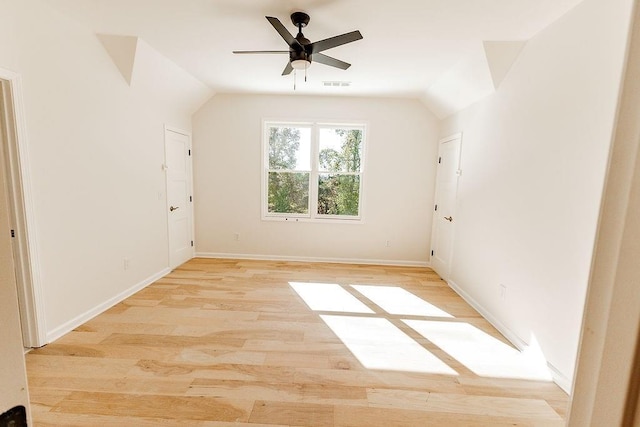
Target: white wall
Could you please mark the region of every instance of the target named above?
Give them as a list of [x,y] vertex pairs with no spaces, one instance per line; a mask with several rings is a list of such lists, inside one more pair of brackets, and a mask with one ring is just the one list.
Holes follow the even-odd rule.
[[[428,261],[437,146],[437,121],[420,102],[412,100],[341,98],[333,97],[273,96],[220,95],[214,97],[193,116],[196,250],[199,255],[264,257],[268,258],[353,260],[375,262],[423,264]],[[362,212],[362,224],[294,223],[261,221],[261,144],[263,119],[364,121],[368,122]],[[234,241],[234,233],[240,233],[240,241]],[[389,239],[390,247],[384,246]]]
[[[573,374],[605,171],[612,132],[630,12],[631,0],[586,0],[573,10],[529,41],[498,91],[487,99],[444,121],[441,136],[463,131],[462,168],[457,209],[457,223],[451,279],[497,322],[525,342],[538,341],[548,361],[557,371],[557,380],[568,390]],[[506,300],[500,300],[499,284],[507,285]]]
[[[38,0],[26,0],[18,2],[4,2],[0,19],[0,66],[22,75],[29,152],[32,170],[32,185],[45,309],[46,328],[50,339],[66,332],[85,317],[105,308],[123,293],[166,269],[168,265],[164,175],[161,166],[164,157],[163,124],[189,129],[193,106],[189,109],[177,98],[174,104],[160,97],[149,99],[147,88],[128,85],[95,35]],[[183,72],[182,79],[192,86],[204,86]],[[131,258],[130,269],[124,271],[123,257]]]

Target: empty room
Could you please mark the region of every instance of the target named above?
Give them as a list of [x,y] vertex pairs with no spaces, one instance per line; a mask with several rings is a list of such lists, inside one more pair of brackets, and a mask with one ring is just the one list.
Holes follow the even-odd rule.
[[639,426],[640,399],[640,264],[640,122],[640,21],[635,0],[402,0],[394,2],[355,0],[25,0],[0,2],[0,153],[2,205],[0,212],[0,362],[0,426],[572,426]]

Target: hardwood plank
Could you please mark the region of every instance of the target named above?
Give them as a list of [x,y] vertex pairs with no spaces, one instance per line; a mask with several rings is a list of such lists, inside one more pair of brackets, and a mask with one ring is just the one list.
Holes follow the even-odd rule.
[[[32,390],[37,390],[36,395],[41,402],[43,397],[53,392],[61,392],[65,398],[72,391],[102,392],[128,394],[144,394],[187,395],[193,380],[190,378],[179,379],[137,378],[106,378],[98,381],[94,378],[71,378],[67,377],[37,377],[30,381],[29,385]],[[54,402],[48,406],[53,406],[59,402]]]
[[384,388],[414,390],[437,391],[464,394],[464,390],[457,381],[455,377],[440,375],[435,375],[407,372],[360,370],[360,371],[337,369],[332,369],[298,368],[296,372],[294,382],[299,383],[316,383],[336,385],[344,385],[357,384],[366,388]]
[[136,360],[122,359],[92,358],[57,356],[34,354],[29,353],[26,358],[28,375],[35,377],[55,377],[67,375],[74,377],[97,378],[95,379],[115,377],[119,378],[125,376],[136,364]]
[[314,355],[323,355],[329,357],[348,357],[353,355],[345,346],[342,342],[336,343],[297,342],[285,342],[273,340],[248,339],[243,346],[243,350],[269,352],[289,352],[309,354],[310,358]]
[[316,353],[317,354],[289,352],[268,352],[264,362],[265,365],[276,366],[307,367],[326,369],[330,369],[330,362],[328,356]]
[[[47,413],[62,400],[70,394],[70,391],[58,389],[40,389],[35,387],[29,382],[30,392],[30,401],[32,414]],[[43,417],[48,415],[44,414]]]
[[204,421],[208,420],[235,421],[246,422],[248,418],[253,402],[238,400],[230,401],[223,399],[194,396],[141,395],[131,394],[88,392],[73,392],[54,407],[51,411],[57,412],[101,415],[132,416],[164,419],[171,420],[187,420]]
[[464,414],[500,417],[524,417],[532,419],[553,420],[561,420],[557,413],[543,400],[494,397],[482,396],[468,396],[457,394],[444,394],[440,393],[405,390],[377,389],[368,389],[367,394],[371,406],[379,407],[394,408],[439,412],[450,412],[458,414]]
[[564,420],[531,420],[524,417],[500,417],[484,415],[467,414],[397,409],[340,405],[335,407],[334,417],[336,426],[347,427],[414,427],[418,426],[443,427],[564,427]]
[[467,394],[503,397],[534,398],[537,399],[556,400],[561,404],[567,402],[567,395],[554,383],[547,381],[539,381],[503,378],[499,379],[476,377],[462,377],[458,380]]
[[[76,343],[80,344],[93,343],[99,343],[111,333],[108,331],[82,330],[74,330],[60,338],[56,343],[66,343],[71,344]],[[35,352],[40,349],[34,349],[29,352],[35,354]]]
[[113,345],[133,345],[137,346],[168,347],[184,348],[201,345],[214,345],[219,348],[232,349],[240,349],[244,344],[245,340],[241,337],[226,336],[223,334],[210,334],[205,337],[194,337],[167,335],[135,334],[113,333],[104,339],[100,344]]
[[250,416],[250,422],[264,423],[271,422],[295,426],[322,427],[332,427],[335,425],[334,418],[334,405],[329,405],[302,403],[291,403],[260,401],[256,401]]
[[431,394],[431,392],[425,391],[409,390],[389,389],[367,389],[367,396],[370,406],[374,407],[400,409],[421,410],[426,410],[428,401]]
[[78,414],[74,415],[74,419],[69,421],[69,414],[53,413],[48,413],[46,420],[42,420],[38,419],[37,427],[86,427],[90,426],[111,427],[135,426],[136,427],[178,426],[193,427],[291,427],[287,425],[262,424],[238,422],[208,421],[181,420],[140,417],[128,417]]
[[322,384],[273,383],[261,381],[250,382],[246,381],[229,380],[195,379],[192,383],[187,394],[197,396],[222,396],[233,399],[267,400],[273,402],[314,403],[339,405],[344,404],[365,406],[369,403],[366,390],[358,386],[329,386]]
[[425,405],[426,410],[438,412],[448,412],[460,414],[481,415],[486,415],[500,417],[521,417],[529,419],[538,419],[558,421],[562,421],[561,417],[543,400],[529,399],[508,398],[488,396],[467,396],[456,394],[431,393]]
[[302,341],[306,332],[316,330],[322,331],[327,328],[321,323],[300,325],[294,322],[268,321],[258,320],[244,321],[246,320],[223,320],[225,321],[212,322],[204,324],[184,326],[180,326],[176,327],[172,334],[182,336],[205,336],[214,334],[225,336],[239,335],[244,340],[268,340],[282,342],[298,342]]
[[[51,412],[45,415],[41,414],[34,414],[35,424],[38,427],[58,427],[62,426],[69,427],[85,427],[89,426],[112,427],[121,427],[126,426],[145,427],[168,426],[201,427],[208,425],[219,425],[218,423],[214,424],[210,424],[202,421],[169,419],[159,418],[139,417],[112,415],[78,414],[72,414]],[[247,425],[234,423],[231,425]]]

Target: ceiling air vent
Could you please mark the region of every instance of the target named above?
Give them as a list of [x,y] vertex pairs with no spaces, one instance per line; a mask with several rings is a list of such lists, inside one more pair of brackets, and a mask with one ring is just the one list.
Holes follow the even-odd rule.
[[326,87],[349,87],[351,84],[351,82],[343,81],[324,81],[323,84]]

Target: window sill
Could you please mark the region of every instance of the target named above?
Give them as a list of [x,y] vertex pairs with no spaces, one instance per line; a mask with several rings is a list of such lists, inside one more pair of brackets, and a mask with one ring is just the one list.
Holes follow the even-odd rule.
[[263,221],[287,222],[294,223],[317,223],[340,224],[362,224],[363,222],[362,217],[334,217],[318,218],[290,216],[261,216]]

